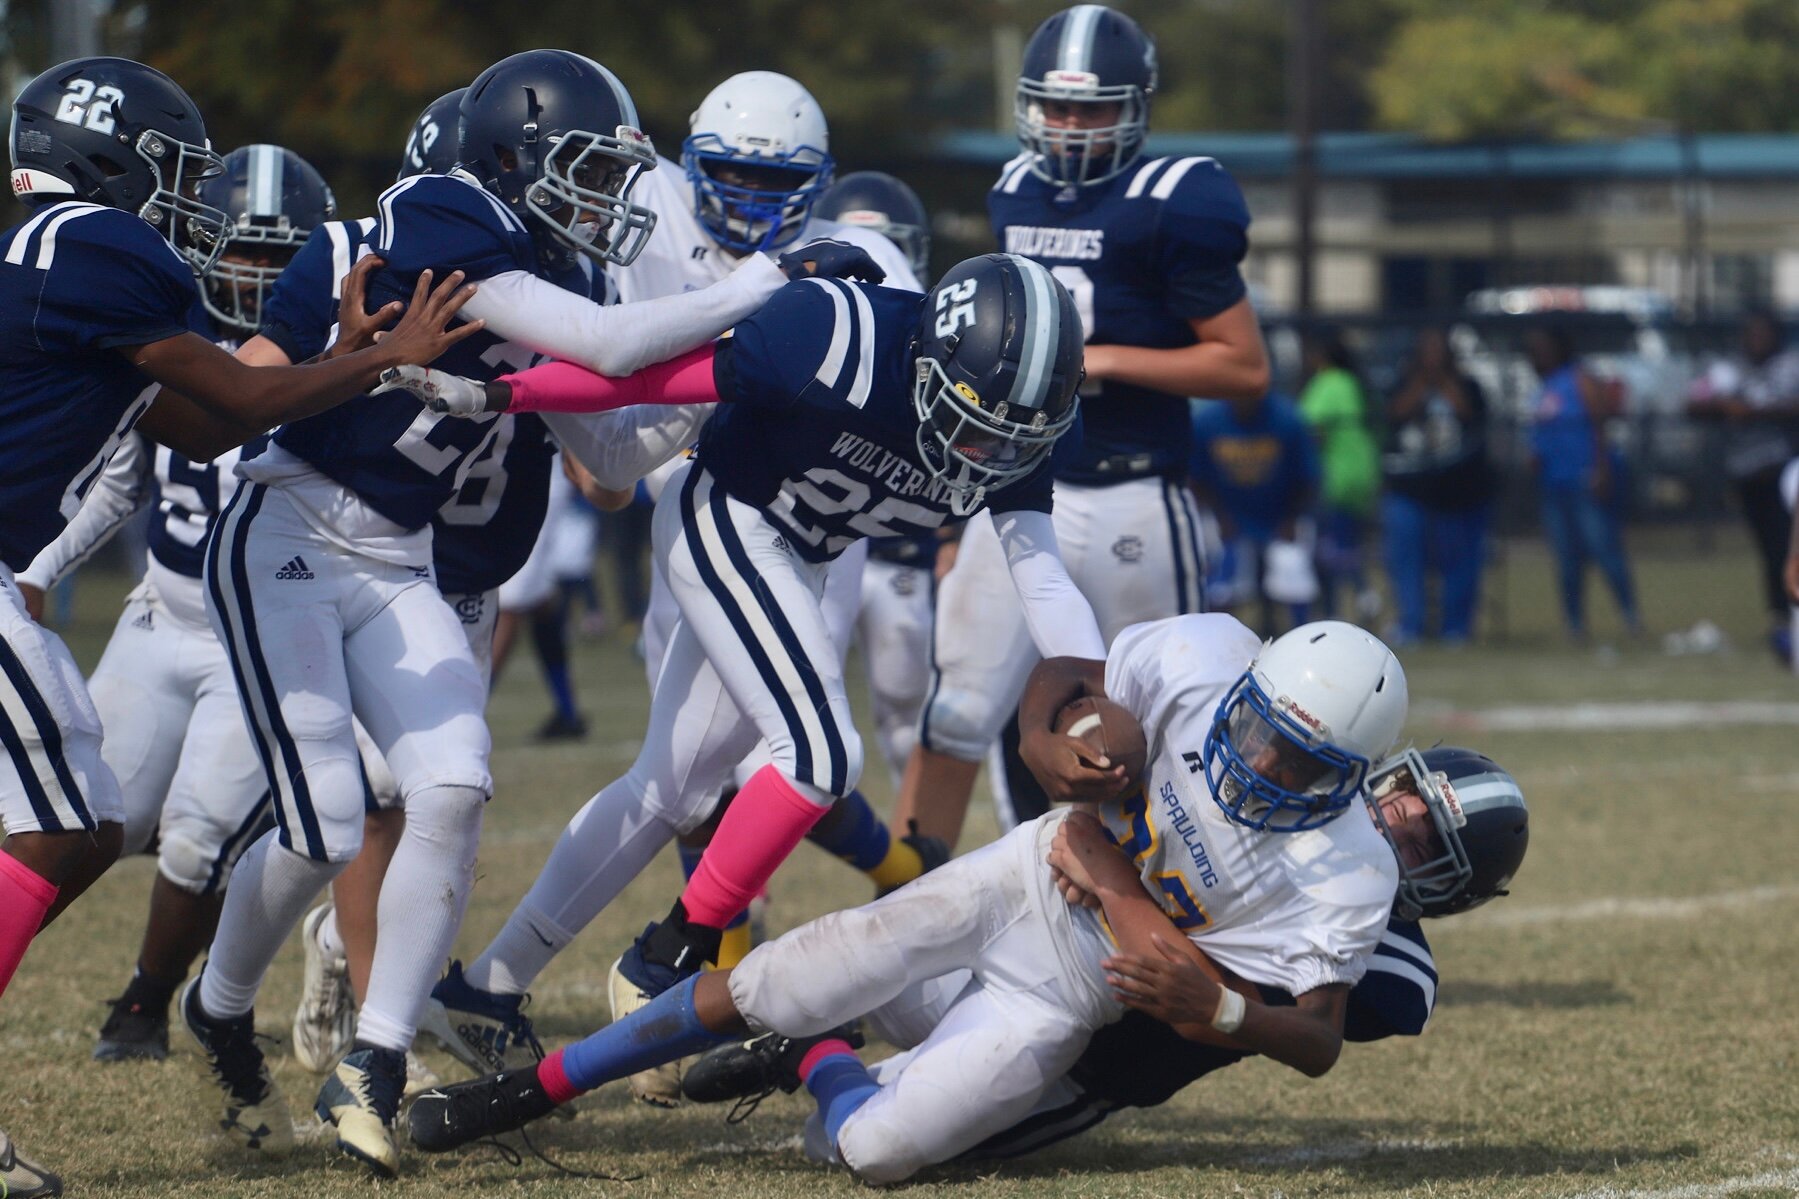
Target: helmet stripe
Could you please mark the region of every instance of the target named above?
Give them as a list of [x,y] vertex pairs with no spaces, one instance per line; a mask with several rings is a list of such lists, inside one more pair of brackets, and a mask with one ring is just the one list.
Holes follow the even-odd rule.
[[1041,408],[1060,340],[1060,311],[1055,282],[1046,269],[1034,261],[1011,254],[1010,261],[1020,273],[1024,294],[1024,311],[1020,326],[1024,335],[1013,387],[1008,398],[1010,404],[1033,409]]
[[[266,144],[259,144],[249,147],[246,194],[248,215],[254,217],[276,217],[280,216],[283,185],[284,162],[280,147]],[[234,217],[238,214],[227,214]]]
[[1523,806],[1522,792],[1514,780],[1505,775],[1487,773],[1467,779],[1451,779],[1451,785],[1463,811],[1469,813],[1493,807],[1506,807]]
[[1073,71],[1090,71],[1096,31],[1100,16],[1106,11],[1103,5],[1085,4],[1070,8],[1056,58],[1062,70]]
[[[604,65],[589,57],[583,56],[604,76],[612,88],[624,123],[634,129],[641,128],[638,114],[630,94],[618,77]],[[610,130],[587,131],[608,135],[614,132]]]

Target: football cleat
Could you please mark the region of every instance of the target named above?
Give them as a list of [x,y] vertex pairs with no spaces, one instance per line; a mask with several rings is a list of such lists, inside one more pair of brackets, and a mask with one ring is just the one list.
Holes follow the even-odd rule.
[[329,1072],[352,1046],[355,1026],[355,1001],[349,982],[347,963],[343,955],[329,955],[320,944],[318,932],[333,910],[328,902],[309,911],[302,925],[301,933],[304,952],[304,979],[302,996],[293,1022],[293,1051],[296,1061],[306,1070],[317,1075]]
[[406,1053],[406,1075],[404,1089],[404,1098],[410,1099],[423,1092],[442,1085],[442,1078],[411,1050]]
[[557,1107],[539,1083],[535,1066],[524,1070],[506,1071],[424,1092],[413,1101],[407,1119],[412,1142],[427,1153],[443,1152],[478,1140],[518,1129],[553,1112]]
[[803,1059],[814,1046],[829,1039],[842,1039],[858,1050],[866,1043],[855,1024],[846,1024],[811,1037],[789,1038],[773,1032],[722,1045],[699,1056],[688,1069],[680,1087],[684,1096],[695,1103],[739,1102],[739,1108],[731,1114],[732,1123],[748,1116],[759,1102],[777,1090],[792,1094],[803,1084],[798,1072]]
[[199,1004],[199,976],[187,983],[178,1001],[184,1024],[197,1044],[216,1085],[224,1092],[225,1104],[219,1126],[228,1136],[269,1157],[285,1157],[293,1147],[293,1125],[281,1092],[268,1071],[263,1055],[255,1040],[253,1013],[227,1020],[215,1020],[205,1015]]
[[396,1050],[358,1047],[344,1058],[323,1085],[314,1105],[318,1118],[337,1127],[337,1148],[366,1164],[378,1177],[391,1178],[397,1173],[398,1153],[393,1131],[407,1076],[405,1054]]
[[480,989],[465,981],[460,961],[452,961],[445,975],[433,989],[419,1027],[434,1036],[446,1050],[478,1074],[530,1068],[545,1054],[523,1009],[529,996],[505,996]]
[[8,1199],[50,1199],[63,1193],[60,1178],[20,1155],[5,1132],[0,1130],[0,1195]]
[[108,1001],[111,1007],[92,1055],[96,1061],[161,1060],[166,1058],[169,1046],[169,1019],[166,1007],[160,1009],[145,1001],[128,986],[124,995]]

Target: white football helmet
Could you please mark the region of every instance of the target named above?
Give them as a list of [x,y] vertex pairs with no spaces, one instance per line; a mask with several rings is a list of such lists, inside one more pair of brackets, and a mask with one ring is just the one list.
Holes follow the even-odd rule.
[[1219,705],[1202,756],[1212,797],[1231,819],[1254,829],[1289,833],[1319,827],[1338,817],[1357,798],[1372,764],[1386,754],[1403,729],[1409,703],[1405,673],[1389,648],[1371,633],[1341,621],[1323,621],[1304,624],[1266,645]]
[[801,83],[787,76],[763,70],[736,74],[713,89],[691,116],[691,134],[683,144],[682,164],[695,191],[696,215],[721,246],[741,252],[773,250],[796,240],[812,208],[831,183],[834,162],[828,151],[828,129],[822,109]]

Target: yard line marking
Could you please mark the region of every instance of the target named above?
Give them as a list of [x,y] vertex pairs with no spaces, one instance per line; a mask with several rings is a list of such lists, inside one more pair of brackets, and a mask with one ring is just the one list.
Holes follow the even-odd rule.
[[1580,1192],[1568,1199],[1703,1199],[1750,1190],[1799,1187],[1799,1167],[1705,1183],[1689,1184],[1660,1189],[1624,1189],[1606,1187]]
[[1799,884],[1773,884],[1733,891],[1685,897],[1609,897],[1565,904],[1509,907],[1470,913],[1449,923],[1440,922],[1431,929],[1433,937],[1458,928],[1506,928],[1624,918],[1663,920],[1706,916],[1724,910],[1755,906],[1799,897]]
[[1799,726],[1799,703],[1783,701],[1712,701],[1579,702],[1570,704],[1513,705],[1467,710],[1426,700],[1412,706],[1415,717],[1462,732],[1565,732],[1641,731],[1744,726]]

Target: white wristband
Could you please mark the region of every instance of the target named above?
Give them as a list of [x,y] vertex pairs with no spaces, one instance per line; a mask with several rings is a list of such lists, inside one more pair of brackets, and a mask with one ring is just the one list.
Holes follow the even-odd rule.
[[1243,1023],[1247,1009],[1247,1003],[1243,996],[1237,992],[1228,988],[1222,988],[1221,1000],[1211,1021],[1212,1028],[1227,1035],[1235,1034]]

